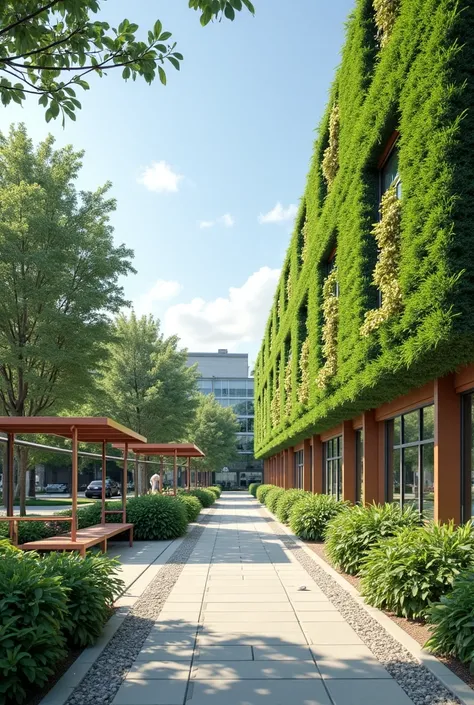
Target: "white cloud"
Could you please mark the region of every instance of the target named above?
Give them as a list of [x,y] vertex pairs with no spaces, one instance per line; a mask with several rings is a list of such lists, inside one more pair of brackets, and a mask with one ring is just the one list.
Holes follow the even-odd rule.
[[164,318],[164,327],[166,335],[177,334],[181,339],[182,344],[192,350],[201,351],[213,351],[223,347],[233,350],[239,343],[247,343],[257,342],[261,340],[281,270],[263,267],[254,273],[239,287],[230,287],[226,297],[221,297],[208,301],[198,297],[187,303],[173,305],[167,311]]
[[258,221],[260,224],[284,222],[292,220],[296,215],[298,209],[295,204],[291,204],[285,209],[279,201],[274,208],[268,212],[264,214],[261,213],[258,217]]
[[152,162],[151,166],[146,167],[138,178],[138,182],[144,185],[148,190],[160,193],[165,192],[177,192],[179,183],[183,178],[183,176],[174,171],[172,167],[163,160],[159,162]]
[[148,291],[137,299],[134,303],[134,308],[137,314],[138,315],[142,315],[154,313],[155,303],[169,300],[178,296],[182,289],[182,287],[180,283],[176,281],[170,281],[159,279],[155,283]]
[[199,222],[199,229],[205,229],[213,227],[219,224],[223,225],[228,228],[232,227],[236,223],[234,218],[231,214],[227,213],[214,220],[205,220]]

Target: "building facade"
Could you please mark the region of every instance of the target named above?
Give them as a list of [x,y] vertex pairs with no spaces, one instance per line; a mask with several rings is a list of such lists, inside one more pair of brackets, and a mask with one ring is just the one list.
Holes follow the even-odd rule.
[[263,465],[262,460],[256,460],[254,456],[254,379],[249,376],[248,354],[229,353],[226,349],[222,349],[215,353],[188,353],[188,365],[197,364],[197,368],[200,375],[198,382],[199,389],[202,394],[213,394],[218,402],[225,407],[231,407],[236,415],[239,428],[237,435],[237,445],[238,459],[227,467],[213,473],[213,482],[223,485],[227,489],[246,488],[252,482],[258,482],[262,481]]
[[349,21],[345,47],[316,143],[305,190],[255,368],[256,455],[265,461],[265,480],[286,487],[300,487],[357,502],[392,502],[416,506],[425,516],[440,520],[468,521],[474,513],[474,260],[474,123],[474,78],[469,69],[474,49],[474,6],[467,0],[399,0],[389,3],[359,0]]

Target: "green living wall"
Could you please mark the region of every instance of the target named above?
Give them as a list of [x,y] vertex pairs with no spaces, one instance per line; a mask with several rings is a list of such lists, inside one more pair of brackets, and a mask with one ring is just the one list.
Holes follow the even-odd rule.
[[[331,91],[328,107],[320,125],[305,190],[255,368],[256,456],[266,457],[314,433],[320,432],[474,360],[474,231],[474,73],[474,3],[466,0],[358,0],[349,22],[342,60]],[[386,317],[364,334],[367,313],[379,307],[379,295],[373,273],[381,254],[373,230],[380,214],[380,159],[396,130],[402,193],[396,218],[393,256],[384,258],[396,268],[382,301],[390,304],[388,291],[396,287],[398,297]],[[334,284],[324,286],[332,263]]]

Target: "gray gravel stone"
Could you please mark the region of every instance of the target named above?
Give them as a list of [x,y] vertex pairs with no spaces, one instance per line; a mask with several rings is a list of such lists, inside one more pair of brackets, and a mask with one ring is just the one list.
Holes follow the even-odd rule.
[[212,515],[211,512],[201,518],[198,525],[187,534],[179,547],[172,555],[136,603],[95,663],[91,667],[84,678],[66,701],[66,705],[96,705],[100,703],[107,705],[112,702],[126,675],[143,646],[184,566],[187,562]]
[[416,705],[459,705],[460,701],[424,666],[396,640],[351,597],[325,570],[320,567],[286,534],[282,534],[279,525],[276,521],[270,521],[269,525],[272,531],[293,554],[298,561],[340,612],[366,645]]

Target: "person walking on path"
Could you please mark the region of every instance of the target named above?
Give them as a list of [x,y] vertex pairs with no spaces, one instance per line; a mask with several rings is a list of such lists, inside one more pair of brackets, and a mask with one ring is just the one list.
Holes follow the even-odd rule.
[[159,474],[155,473],[156,474],[152,475],[150,479],[151,491],[153,494],[159,492],[159,486],[160,478]]

